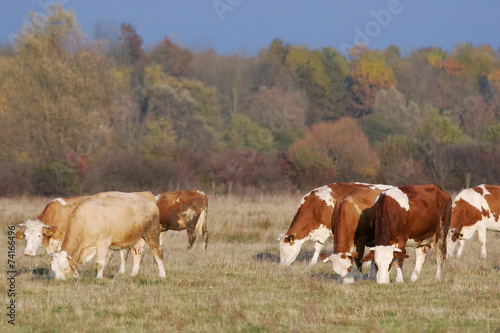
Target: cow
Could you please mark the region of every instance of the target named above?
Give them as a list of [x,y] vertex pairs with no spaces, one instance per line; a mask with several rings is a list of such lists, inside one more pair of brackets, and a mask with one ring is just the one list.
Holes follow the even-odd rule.
[[[373,227],[370,223],[373,214],[374,206],[378,197],[384,190],[392,187],[383,188],[371,187],[364,188],[356,188],[352,190],[335,205],[332,218],[334,249],[333,254],[324,258],[323,253],[322,256],[324,262],[332,261],[333,271],[340,275],[341,282],[346,283],[350,283],[354,282],[354,274],[353,265],[355,261],[359,276],[362,277],[362,264],[360,259],[364,256],[365,246],[373,246],[375,241],[375,235]],[[370,277],[374,278],[372,270]]]
[[64,279],[70,276],[78,276],[78,265],[89,261],[97,254],[97,279],[102,279],[104,269],[107,263],[107,255],[108,249],[117,250],[133,248],[134,261],[131,276],[137,276],[144,246],[148,243],[159,270],[159,277],[165,277],[166,275],[163,263],[163,255],[159,241],[160,230],[159,217],[159,211],[153,194],[149,192],[134,193],[112,192],[103,192],[81,202],[70,215],[67,232],[60,251],[52,254],[51,270],[51,277],[58,279]]
[[26,239],[26,246],[23,254],[29,256],[36,256],[37,250],[42,246],[45,248],[47,253],[50,254],[60,250],[66,231],[69,216],[78,203],[90,197],[88,196],[79,196],[81,197],[61,198],[54,199],[48,203],[40,215],[34,220],[29,219],[23,223],[19,224],[22,228],[16,232],[16,238],[21,239]]
[[414,247],[416,256],[415,268],[411,277],[411,281],[417,280],[426,257],[426,247],[435,248],[437,252],[436,257],[437,264],[436,279],[441,279],[441,267],[446,255],[446,239],[451,220],[451,207],[452,203],[451,196],[438,185],[434,184],[427,185],[407,185],[387,190],[380,195],[375,205],[372,221],[375,231],[375,241],[376,245],[370,253],[361,261],[374,260],[376,271],[376,283],[389,283],[389,275],[393,260],[397,263],[396,267],[397,271],[396,282],[403,282],[403,260],[407,257],[405,247]]
[[314,189],[308,193],[302,198],[298,209],[287,232],[278,236],[280,251],[280,264],[284,266],[288,266],[295,261],[303,244],[307,241],[315,241],[314,247],[315,251],[308,265],[313,265],[317,263],[321,251],[324,247],[326,242],[332,235],[332,215],[336,202],[353,189],[365,187],[385,187],[385,185],[376,185],[361,183],[334,183]]
[[165,192],[155,197],[160,215],[160,246],[162,246],[166,232],[169,230],[181,231],[186,229],[188,238],[188,249],[191,249],[196,238],[200,236],[202,240],[204,250],[206,250],[208,241],[207,220],[208,201],[204,192],[196,190],[191,191],[183,191]]
[[[49,255],[59,251],[67,231],[69,215],[78,204],[91,196],[78,196],[80,197],[61,198],[57,198],[48,203],[40,215],[34,220],[30,219],[18,225],[23,228],[16,232],[16,238],[21,239],[26,239],[26,246],[24,251],[24,255],[31,256],[36,256],[38,250],[42,245]],[[127,250],[120,250],[120,255],[121,261],[118,273],[124,274],[126,266]],[[109,262],[115,251],[109,251],[108,257]]]
[[456,196],[453,202],[450,228],[447,240],[447,254],[452,257],[458,240],[459,246],[457,253],[457,257],[461,258],[464,248],[465,240],[470,239],[477,230],[478,235],[478,239],[481,245],[481,258],[487,258],[486,243],[486,231],[488,230],[500,232],[500,186],[487,185],[483,184],[475,187],[463,190]]

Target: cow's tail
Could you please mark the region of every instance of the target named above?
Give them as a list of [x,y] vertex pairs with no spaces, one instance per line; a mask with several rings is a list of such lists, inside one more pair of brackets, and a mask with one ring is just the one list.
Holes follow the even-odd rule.
[[446,244],[446,240],[449,230],[451,222],[452,201],[445,200],[444,204],[442,206],[443,208],[441,212],[440,222],[438,227],[440,232],[438,239],[435,240],[437,241],[436,248],[437,252],[437,256],[441,257],[439,261],[443,261],[446,257],[446,253],[447,249]]
[[207,222],[207,208],[204,208],[199,215],[195,230],[198,235],[202,238],[204,250],[205,249],[206,251],[208,239]]

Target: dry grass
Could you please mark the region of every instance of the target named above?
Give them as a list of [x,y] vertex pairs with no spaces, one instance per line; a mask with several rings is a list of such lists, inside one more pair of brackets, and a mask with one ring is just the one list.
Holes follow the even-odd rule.
[[[287,269],[280,268],[277,235],[287,230],[301,196],[261,196],[252,198],[226,197],[209,198],[209,243],[207,253],[202,252],[199,240],[191,251],[186,251],[187,239],[185,232],[167,234],[165,257],[166,279],[160,280],[150,252],[146,254],[138,278],[116,275],[119,265],[118,254],[113,258],[102,281],[94,280],[95,270],[93,262],[83,266],[81,278],[64,281],[48,280],[48,257],[43,253],[34,258],[21,256],[25,241],[16,241],[16,268],[20,272],[16,280],[16,330],[24,332],[68,331],[93,332],[166,331],[207,332],[329,332],[334,331],[441,332],[500,331],[500,234],[488,233],[488,259],[479,261],[479,245],[475,239],[467,243],[462,262],[454,259],[445,262],[442,282],[434,281],[435,266],[434,253],[430,253],[417,283],[381,285],[366,281],[350,285],[338,284],[329,264],[319,264],[309,269],[307,262],[314,248],[309,244],[297,262]],[[6,226],[34,217],[42,210],[48,199],[23,197],[15,199],[0,199],[2,233],[0,239],[5,254]],[[414,256],[406,262],[405,279],[409,281]],[[3,310],[0,331],[11,329]],[[2,290],[7,287],[4,277],[0,283]],[[3,293],[4,305],[10,298]],[[129,259],[127,273],[132,268]]]

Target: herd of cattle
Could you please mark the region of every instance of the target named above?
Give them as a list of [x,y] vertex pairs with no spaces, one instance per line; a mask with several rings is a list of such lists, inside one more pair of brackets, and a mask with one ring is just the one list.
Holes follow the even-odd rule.
[[[403,261],[407,258],[406,247],[415,247],[416,262],[411,281],[418,279],[428,248],[435,249],[437,264],[436,279],[440,278],[442,264],[446,256],[452,256],[458,241],[458,258],[462,255],[465,240],[470,238],[477,230],[481,248],[481,257],[486,258],[486,230],[500,231],[500,186],[482,185],[461,191],[454,199],[438,185],[408,185],[399,187],[358,183],[335,183],[312,190],[304,196],[287,232],[279,236],[281,265],[288,266],[296,259],[305,241],[314,241],[315,252],[309,264],[314,265],[321,256],[324,262],[332,261],[333,269],[344,283],[354,282],[354,263],[357,267],[358,277],[362,278],[362,262],[372,262],[369,277],[380,283],[389,283],[390,272],[393,262],[396,268],[396,282],[403,282]],[[208,246],[207,217],[208,203],[206,195],[200,191],[176,191],[155,196],[150,192],[106,192],[95,195],[70,198],[58,198],[51,201],[37,218],[20,224],[21,228],[16,234],[17,239],[26,239],[25,255],[34,256],[41,245],[52,257],[50,276],[60,280],[70,276],[78,276],[79,265],[89,261],[97,254],[98,278],[102,278],[105,266],[115,251],[120,250],[121,261],[119,273],[124,273],[127,254],[130,249],[133,259],[132,277],[137,275],[144,253],[144,248],[147,243],[158,266],[160,277],[165,277],[162,245],[165,233],[169,230],[187,230],[189,249],[198,236],[202,239],[204,250]],[[334,252],[330,255],[321,253],[327,240],[333,236]],[[371,250],[365,257],[365,246]]]
[[199,235],[202,239],[204,248],[207,248],[208,234],[206,226],[208,203],[205,193],[198,191],[178,191],[164,193],[155,197],[151,192],[126,193],[122,192],[106,192],[95,195],[70,198],[58,198],[51,201],[37,218],[20,224],[21,228],[16,234],[17,239],[26,239],[25,255],[34,256],[42,245],[52,257],[51,276],[61,280],[71,276],[78,276],[78,266],[89,261],[97,254],[98,278],[103,278],[103,271],[114,251],[120,250],[121,262],[119,273],[124,273],[127,254],[129,249],[133,257],[132,276],[137,276],[143,256],[143,251],[147,242],[158,266],[160,277],[165,277],[162,246],[164,235],[168,230],[187,230],[189,249]]
[[[309,264],[314,265],[320,256],[324,262],[332,261],[333,269],[344,283],[354,282],[354,264],[357,265],[359,277],[363,277],[361,267],[363,262],[372,262],[369,278],[375,278],[377,283],[389,283],[390,272],[393,262],[396,267],[396,282],[403,282],[403,260],[407,258],[406,247],[415,247],[416,263],[410,281],[417,280],[426,257],[427,248],[435,249],[437,264],[436,279],[441,278],[441,267],[445,257],[453,255],[457,242],[459,246],[457,257],[462,255],[465,240],[471,238],[476,231],[481,245],[481,257],[486,258],[486,230],[500,231],[500,186],[482,185],[461,191],[452,202],[451,196],[438,185],[409,185],[397,187],[359,183],[335,183],[312,190],[304,196],[288,231],[278,237],[280,244],[280,263],[288,267],[297,257],[304,242],[315,241],[315,252]],[[334,252],[330,255],[320,253],[326,242],[333,235]],[[370,252],[363,258],[365,246],[370,248]]]

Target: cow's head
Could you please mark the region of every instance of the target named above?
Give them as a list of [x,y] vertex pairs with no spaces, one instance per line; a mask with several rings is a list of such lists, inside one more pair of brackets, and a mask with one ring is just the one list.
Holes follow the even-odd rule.
[[51,254],[52,258],[51,269],[50,277],[53,278],[63,280],[70,276],[77,277],[79,276],[77,269],[77,265],[73,262],[72,257],[68,255],[66,251],[61,251]]
[[458,240],[462,240],[463,236],[463,235],[459,229],[455,228],[450,228],[447,237],[447,242],[446,240],[447,246],[447,257],[449,257],[453,256],[457,243]]
[[376,269],[376,283],[390,283],[389,275],[392,264],[394,259],[403,260],[408,257],[403,251],[395,246],[390,245],[388,246],[376,246],[374,254],[374,261]]
[[333,271],[338,274],[339,274],[341,279],[342,283],[354,283],[354,274],[353,269],[354,259],[358,259],[358,253],[356,252],[352,253],[348,252],[344,253],[336,253],[331,255],[323,260],[323,262],[327,262],[332,261]]
[[43,236],[51,237],[55,231],[57,227],[53,227],[49,226],[38,220],[28,220],[24,223],[18,225],[24,228],[16,232],[16,238],[21,239],[26,239],[26,246],[24,251],[24,255],[31,256],[35,256],[38,249],[42,244],[43,240]]
[[280,264],[283,266],[288,266],[295,260],[299,253],[302,245],[306,239],[296,240],[295,238],[295,234],[288,235],[284,234],[280,234],[278,237],[278,241],[280,242]]

